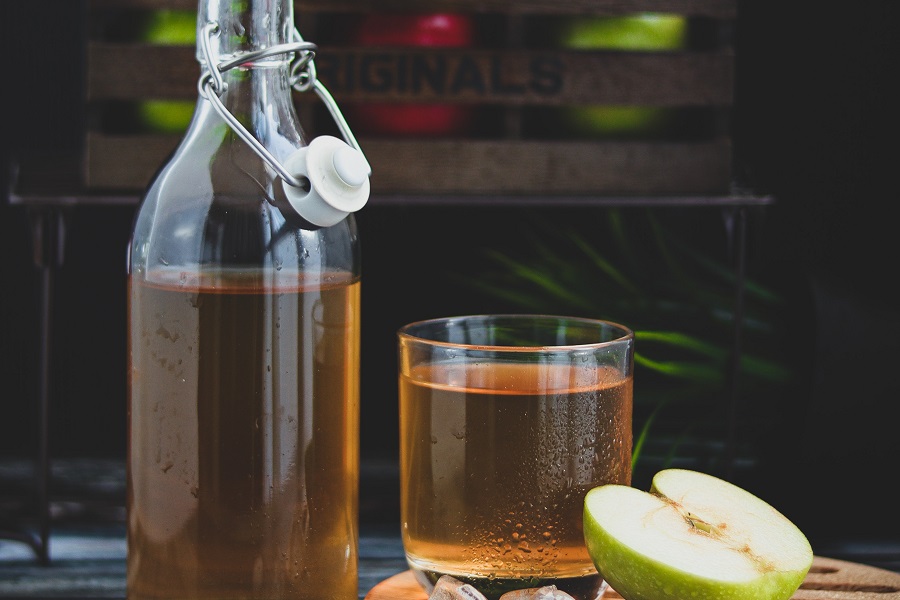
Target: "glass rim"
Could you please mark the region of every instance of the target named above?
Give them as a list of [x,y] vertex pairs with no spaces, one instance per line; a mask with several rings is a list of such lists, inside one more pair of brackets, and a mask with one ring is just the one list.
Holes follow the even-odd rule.
[[[401,341],[406,340],[438,347],[503,352],[554,352],[578,349],[594,349],[612,345],[633,342],[635,335],[632,329],[618,322],[605,319],[541,313],[476,313],[432,318],[414,321],[401,326],[397,331],[397,336]],[[616,329],[618,334],[610,339],[590,343],[539,345],[511,345],[477,344],[446,341],[413,333],[412,330],[430,325],[469,321],[474,319],[489,320],[505,319],[511,321],[544,320],[556,322],[566,322],[584,325],[604,326]]]

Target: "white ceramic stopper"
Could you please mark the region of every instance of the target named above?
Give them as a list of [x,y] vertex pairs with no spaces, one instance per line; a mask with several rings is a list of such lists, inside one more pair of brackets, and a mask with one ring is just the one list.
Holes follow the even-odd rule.
[[283,187],[289,203],[300,216],[314,225],[326,227],[336,224],[349,214],[362,208],[368,200],[370,189],[369,175],[370,168],[363,154],[340,139],[332,136],[318,136],[309,145],[298,150],[285,161],[284,166],[295,177],[309,179],[309,189],[294,187],[283,180]]

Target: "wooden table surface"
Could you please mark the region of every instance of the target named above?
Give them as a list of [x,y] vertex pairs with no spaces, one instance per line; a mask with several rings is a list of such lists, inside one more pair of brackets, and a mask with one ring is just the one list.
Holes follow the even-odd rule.
[[[800,589],[792,596],[792,600],[900,600],[900,573],[851,562],[817,556],[809,573]],[[365,595],[365,600],[427,600],[428,595],[415,579],[411,571],[407,570],[397,574],[377,584]],[[610,588],[603,596],[603,600],[622,599],[620,595]]]
[[[0,539],[0,600],[16,600],[125,598],[125,541],[124,524],[118,523],[91,527],[76,526],[55,528],[50,543],[51,563],[47,566],[40,565],[30,548],[24,544]],[[427,596],[407,570],[398,525],[363,527],[360,539],[358,600],[426,600]],[[799,600],[900,600],[900,572],[856,563],[817,556],[811,571],[802,587],[793,598]],[[607,592],[605,599],[620,598],[613,592]]]

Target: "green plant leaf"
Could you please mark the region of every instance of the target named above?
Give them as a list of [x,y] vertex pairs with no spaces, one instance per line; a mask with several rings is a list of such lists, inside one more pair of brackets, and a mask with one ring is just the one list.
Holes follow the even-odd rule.
[[[635,333],[635,406],[644,417],[634,446],[633,465],[655,439],[668,440],[668,463],[686,452],[708,452],[706,460],[716,460],[716,451],[697,441],[721,431],[721,404],[733,367],[737,273],[723,242],[720,259],[714,246],[700,246],[705,240],[696,240],[694,222],[687,218],[683,230],[677,230],[678,219],[663,221],[654,209],[611,209],[597,212],[597,223],[564,221],[561,227],[537,215],[529,220],[524,214],[518,242],[512,250],[486,250],[483,268],[474,278],[469,274],[459,278],[460,283],[527,311],[607,319],[628,325]],[[782,298],[752,277],[744,277],[739,374],[742,395],[771,398],[794,376],[784,361],[783,346],[779,341]]]

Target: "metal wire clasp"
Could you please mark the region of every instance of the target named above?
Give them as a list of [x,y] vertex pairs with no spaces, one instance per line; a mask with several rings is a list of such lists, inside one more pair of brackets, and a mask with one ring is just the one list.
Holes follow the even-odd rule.
[[313,89],[325,105],[347,143],[362,154],[359,145],[331,94],[316,77],[314,58],[318,47],[313,43],[304,41],[296,28],[293,33],[295,41],[239,54],[230,60],[220,63],[212,48],[211,40],[219,31],[218,23],[210,22],[203,29],[201,48],[206,64],[198,81],[198,93],[210,102],[216,111],[234,131],[245,142],[265,161],[272,167],[285,182],[294,187],[307,188],[310,183],[304,178],[298,178],[291,174],[243,125],[223,104],[220,97],[228,89],[222,74],[234,68],[249,64],[261,59],[281,54],[292,54],[290,82],[292,87],[301,93]]

